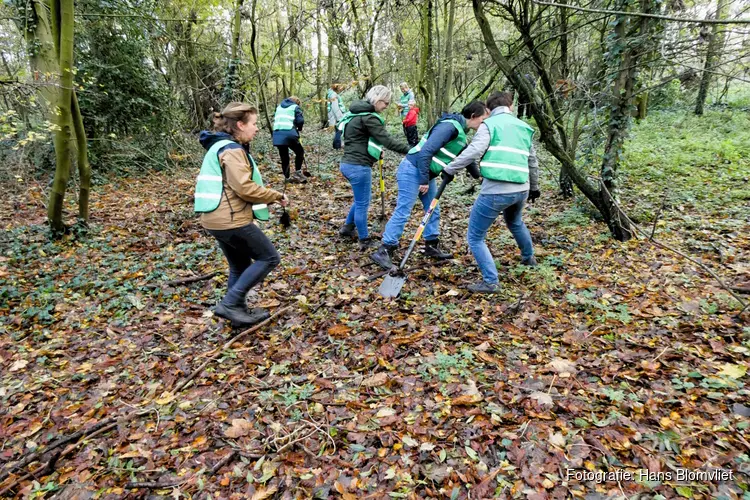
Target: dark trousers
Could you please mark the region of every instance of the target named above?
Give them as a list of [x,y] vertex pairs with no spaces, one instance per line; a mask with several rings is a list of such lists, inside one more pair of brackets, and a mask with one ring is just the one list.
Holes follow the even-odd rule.
[[275,146],[278,148],[282,166],[282,170],[285,178],[290,178],[290,163],[289,148],[295,153],[295,171],[301,171],[304,159],[304,150],[301,144],[296,140],[288,146]]
[[245,297],[248,291],[256,285],[262,282],[265,278],[280,262],[280,256],[270,240],[255,224],[251,223],[243,227],[226,230],[207,230],[211,235],[215,237],[229,264],[229,270],[228,291],[222,301],[226,305],[245,305]]
[[419,141],[417,126],[413,125],[414,126],[402,126],[407,139],[408,144],[413,147],[417,145]]
[[335,133],[333,141],[333,149],[337,150],[342,148],[341,139],[341,131],[340,131],[337,126],[335,129]]

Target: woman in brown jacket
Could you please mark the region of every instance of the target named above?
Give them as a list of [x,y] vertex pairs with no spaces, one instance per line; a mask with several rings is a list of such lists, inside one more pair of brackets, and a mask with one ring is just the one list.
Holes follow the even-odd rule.
[[207,151],[196,187],[195,210],[201,213],[200,223],[217,241],[229,264],[228,292],[214,311],[217,316],[230,320],[234,326],[247,326],[258,323],[269,317],[268,312],[261,308],[246,309],[246,293],[260,282],[280,263],[280,256],[270,240],[253,222],[255,217],[268,219],[267,205],[277,202],[286,207],[289,201],[282,193],[263,187],[258,168],[248,151],[248,144],[254,137],[257,131],[257,109],[243,103],[234,102],[227,105],[222,112],[214,114],[214,131],[202,131],[199,138],[201,144]]

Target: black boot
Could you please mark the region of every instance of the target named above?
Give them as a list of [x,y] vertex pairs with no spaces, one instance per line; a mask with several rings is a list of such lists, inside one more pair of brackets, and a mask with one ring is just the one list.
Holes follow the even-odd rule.
[[394,254],[397,247],[396,245],[391,245],[381,244],[377,251],[370,255],[370,259],[385,269],[390,270],[393,266],[392,258]]
[[259,307],[252,308],[246,308],[247,313],[251,316],[254,320],[253,324],[256,324],[265,320],[270,317],[270,313],[266,309]]
[[339,231],[339,236],[346,238],[354,238],[357,236],[355,224],[344,224]]
[[249,314],[243,305],[227,305],[222,302],[218,304],[214,310],[214,314],[219,317],[229,320],[234,327],[252,326],[266,318],[259,319],[261,315],[255,314]]
[[424,252],[426,256],[436,259],[441,260],[453,259],[453,255],[443,250],[439,246],[439,242],[438,238],[433,240],[424,240],[425,247]]
[[366,251],[379,245],[378,240],[371,237],[368,237],[363,239],[359,239],[359,247],[360,251]]

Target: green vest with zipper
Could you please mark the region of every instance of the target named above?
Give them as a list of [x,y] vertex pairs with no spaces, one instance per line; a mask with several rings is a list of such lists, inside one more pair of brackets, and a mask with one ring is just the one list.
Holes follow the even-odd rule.
[[488,127],[490,134],[490,146],[480,161],[480,174],[485,178],[490,180],[522,184],[529,181],[529,174],[528,161],[532,144],[532,137],[534,133],[534,129],[508,112],[488,117],[483,123]]
[[280,104],[276,109],[274,119],[273,130],[291,130],[294,126],[295,112],[298,105],[294,104],[284,109]]
[[[438,174],[467,147],[466,138],[466,134],[463,128],[459,122],[455,120],[449,119],[437,123],[450,123],[455,127],[458,132],[457,137],[453,139],[438,150],[432,158],[429,167],[433,173]],[[419,152],[427,141],[434,125],[422,138],[419,143],[407,153],[412,154]]]
[[[205,156],[197,180],[194,198],[194,211],[200,213],[212,212],[219,207],[224,190],[224,174],[218,154],[223,147],[236,142],[229,140],[220,140],[211,146]],[[252,207],[254,218],[263,221],[269,220],[269,212],[266,204],[254,204]],[[252,181],[261,186],[264,185],[260,171],[252,157],[248,154],[247,156],[252,166]]]
[[[343,133],[344,142],[346,138],[344,131],[346,126],[354,117],[359,116],[372,115],[376,117],[380,120],[381,124],[385,123],[383,118],[378,113],[374,112],[353,113],[347,112],[336,127]],[[382,144],[372,137],[369,137],[367,150],[369,155],[378,160],[382,153]]]

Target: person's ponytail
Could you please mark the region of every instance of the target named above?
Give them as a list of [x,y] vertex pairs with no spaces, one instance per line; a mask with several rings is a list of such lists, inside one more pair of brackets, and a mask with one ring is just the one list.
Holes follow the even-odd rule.
[[220,112],[214,112],[213,117],[214,130],[227,133],[234,136],[238,130],[237,125],[238,122],[246,123],[249,119],[251,115],[257,115],[257,109],[245,103],[237,102],[231,102]]

